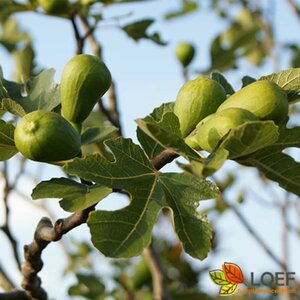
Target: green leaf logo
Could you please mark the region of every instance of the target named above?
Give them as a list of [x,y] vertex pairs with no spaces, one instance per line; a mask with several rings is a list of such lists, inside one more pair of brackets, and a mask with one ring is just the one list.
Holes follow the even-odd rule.
[[243,274],[241,268],[237,265],[233,263],[225,262],[222,266],[222,270],[218,269],[210,271],[209,274],[210,277],[215,284],[221,286],[219,291],[219,295],[222,296],[229,296],[234,294],[237,290],[238,285],[239,283],[243,283],[244,279]]

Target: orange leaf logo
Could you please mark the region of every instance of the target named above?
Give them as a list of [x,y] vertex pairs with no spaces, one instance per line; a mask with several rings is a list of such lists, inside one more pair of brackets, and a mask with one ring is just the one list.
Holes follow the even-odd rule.
[[228,281],[232,283],[243,283],[244,281],[244,279],[242,271],[239,266],[233,263],[230,263],[226,262],[222,265],[222,269],[224,273],[227,280]]

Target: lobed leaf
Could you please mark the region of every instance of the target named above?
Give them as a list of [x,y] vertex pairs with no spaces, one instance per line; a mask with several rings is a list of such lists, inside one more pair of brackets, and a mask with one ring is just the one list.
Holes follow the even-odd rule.
[[88,221],[94,245],[105,255],[113,257],[128,257],[139,255],[150,243],[153,226],[156,222],[159,211],[164,207],[169,207],[173,212],[175,230],[182,242],[186,252],[195,257],[202,259],[206,256],[210,248],[210,242],[212,234],[210,226],[204,216],[200,215],[196,210],[199,200],[216,197],[219,192],[214,184],[205,180],[200,180],[189,174],[160,173],[156,171],[141,148],[128,139],[119,138],[104,142],[110,149],[114,157],[112,161],[105,159],[99,155],[95,155],[80,159],[76,159],[66,164],[64,168],[66,172],[114,189],[125,191],[130,195],[131,202],[127,207],[114,211],[103,211],[99,210],[91,213]]
[[[137,137],[144,150],[150,159],[151,159],[161,153],[164,149],[164,147],[163,147],[138,127],[137,130]],[[174,102],[168,102],[170,103],[165,103],[163,104],[159,107],[154,109],[154,110],[150,115],[155,121],[159,122],[162,118],[165,112],[172,112],[174,108]]]
[[156,43],[160,45],[165,45],[167,44],[163,41],[162,41],[158,33],[148,34],[147,31],[154,21],[153,19],[145,19],[127,25],[120,28],[130,37],[135,41],[139,41],[141,39],[146,39],[151,40]]
[[221,73],[215,71],[211,73],[211,78],[216,81],[222,85],[227,95],[231,95],[235,93],[234,89],[232,87],[227,80]]
[[[60,104],[59,88],[54,82],[54,77],[55,69],[43,70],[39,75],[29,80],[24,86],[15,82],[9,81],[2,79],[3,86],[8,92],[8,98],[7,96],[1,99],[0,100],[0,108],[4,110],[8,111],[19,116],[23,116],[26,112],[27,113],[37,110],[42,110],[51,111]],[[27,96],[23,96],[25,90]],[[0,92],[1,90],[1,82],[0,84]]]
[[244,165],[256,167],[260,171],[268,178],[278,183],[283,188],[288,191],[300,196],[300,163],[296,162],[293,158],[286,154],[282,153],[283,150],[290,147],[300,147],[300,127],[296,127],[291,129],[285,128],[281,128],[279,138],[275,143],[237,161]]
[[187,145],[181,135],[179,121],[176,115],[172,112],[166,112],[160,121],[156,121],[153,117],[147,117],[143,119],[136,120],[137,123],[140,129],[148,135],[160,145],[165,148],[171,149],[176,153],[190,160],[200,161],[201,157],[199,154]]

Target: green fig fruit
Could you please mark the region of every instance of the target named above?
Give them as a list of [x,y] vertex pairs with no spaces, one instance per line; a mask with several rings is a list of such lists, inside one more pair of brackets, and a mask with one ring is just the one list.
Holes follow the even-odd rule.
[[245,109],[251,112],[255,115],[262,120],[273,120],[276,124],[280,123],[285,120],[288,114],[288,102],[286,93],[276,84],[270,81],[264,80],[260,80],[248,85],[232,95],[225,101],[221,104],[217,110],[218,112],[224,110],[228,108],[236,107]]
[[104,63],[98,58],[96,56],[84,54],[80,54],[72,58],[66,65],[62,73],[60,90],[62,111],[63,116],[72,123],[77,124],[81,124],[89,115],[97,101],[102,97],[109,88],[111,84],[111,76],[110,72]]
[[193,45],[188,43],[181,43],[177,45],[175,49],[175,53],[178,60],[179,60],[183,67],[187,67],[190,64],[194,57],[195,53],[195,49]]
[[193,133],[185,139],[185,142],[191,147],[197,150],[203,149],[209,152],[212,152],[222,138],[232,129],[247,122],[252,121],[257,121],[258,119],[255,115],[248,111],[244,109],[238,108],[229,108],[211,115],[202,121]]
[[69,5],[68,0],[38,0],[38,2],[45,12],[51,14],[63,14],[68,12],[68,9]]
[[180,127],[183,137],[187,136],[196,126],[199,122],[207,116],[215,112],[220,105],[226,98],[226,93],[223,87],[216,81],[204,76],[200,76],[193,80],[189,81],[183,85],[178,94],[175,102],[174,111],[178,118],[180,123]]
[[81,142],[79,133],[72,127],[70,123],[57,113],[38,110],[39,111],[34,111],[24,116],[20,121],[16,127],[14,134],[15,143],[18,150],[27,158],[35,161],[50,162],[54,162],[66,160],[76,157],[80,151]]

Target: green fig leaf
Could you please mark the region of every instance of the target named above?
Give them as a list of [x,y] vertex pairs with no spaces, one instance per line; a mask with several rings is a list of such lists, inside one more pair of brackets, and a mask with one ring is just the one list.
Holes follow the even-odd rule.
[[94,246],[106,256],[115,257],[130,257],[138,255],[148,246],[151,240],[152,230],[160,210],[164,207],[169,207],[173,212],[173,218],[176,232],[180,239],[186,252],[192,256],[203,260],[210,249],[210,242],[212,234],[211,228],[205,217],[198,213],[196,209],[200,200],[216,197],[220,193],[214,183],[199,178],[186,173],[159,173],[153,166],[142,149],[129,139],[118,138],[114,140],[104,142],[114,155],[114,160],[110,161],[98,155],[94,155],[76,159],[66,164],[64,169],[68,174],[77,176],[104,186],[118,190],[126,191],[130,195],[131,201],[129,205],[116,211],[105,211],[99,210],[91,213],[87,223],[90,229]]
[[151,40],[156,43],[160,45],[166,45],[166,42],[162,41],[158,33],[148,34],[147,31],[154,21],[153,19],[143,19],[145,20],[138,21],[127,25],[120,28],[130,37],[135,41],[139,41],[141,39],[146,39]]
[[7,160],[13,156],[18,152],[17,148],[15,147],[14,138],[14,132],[15,128],[13,125],[2,120],[0,120],[0,161],[4,161]]
[[182,5],[180,9],[178,10],[173,11],[169,12],[165,15],[165,18],[168,20],[183,16],[193,12],[197,10],[199,6],[198,2],[194,0],[182,0]]
[[221,73],[215,71],[211,73],[211,78],[216,81],[220,84],[221,84],[224,89],[225,90],[227,95],[231,95],[234,94],[235,91],[234,90],[227,80]]
[[285,128],[281,128],[278,140],[274,143],[246,157],[242,157],[238,162],[246,165],[255,167],[263,173],[268,178],[278,183],[283,188],[288,191],[300,196],[300,163],[296,161],[290,156],[282,152],[285,148],[293,147],[300,148],[300,127],[296,127],[291,129]]
[[118,131],[118,128],[117,128],[113,126],[106,127],[100,126],[92,126],[94,127],[89,127],[85,129],[83,133],[82,132],[81,141],[82,145],[85,145],[100,142],[104,141],[106,139],[110,138],[112,135]]
[[242,79],[242,88],[250,84],[255,82],[256,80],[255,78],[248,76],[244,76]]
[[[55,69],[48,69],[50,70],[45,70],[35,77],[34,77],[27,82],[25,86],[11,81],[3,80],[3,84],[8,92],[9,96],[4,98],[10,98],[9,105],[2,104],[1,106],[8,110],[8,111],[16,113],[18,115],[22,114],[21,106],[26,113],[38,110],[52,111],[54,108],[60,104],[60,98],[58,85],[54,84],[54,77]],[[27,95],[23,97],[23,91],[25,91]],[[14,105],[12,101],[17,102]]]
[[251,121],[237,127],[231,130],[228,135],[224,138],[222,144],[221,142],[220,148],[224,148],[229,151],[229,158],[233,159],[250,154],[258,150],[266,147],[273,144],[278,140],[279,136],[278,128],[273,121]]
[[48,181],[43,181],[36,186],[33,190],[32,195],[32,199],[51,198],[63,198],[60,202],[61,207],[65,210],[69,212],[74,212],[80,210],[82,210],[95,204],[109,195],[112,191],[111,189],[103,186],[95,185],[91,186],[79,183],[67,178],[53,178]]
[[1,110],[5,111],[20,117],[22,117],[27,114],[26,113],[22,106],[13,100],[9,98],[3,98],[1,102],[0,101],[0,106]]
[[[144,150],[150,159],[154,158],[156,156],[161,153],[164,149],[164,147],[163,147],[138,127],[137,128],[137,137]],[[163,103],[160,107],[154,109],[154,110],[150,115],[155,121],[159,122],[162,118],[165,112],[173,112],[174,108],[174,102]]]
[[187,145],[181,135],[179,122],[177,116],[172,112],[166,112],[160,121],[156,121],[153,117],[147,117],[143,119],[136,120],[137,123],[140,129],[148,135],[164,148],[170,149],[176,153],[183,156],[189,160],[194,160],[198,161],[202,158],[199,154]]

